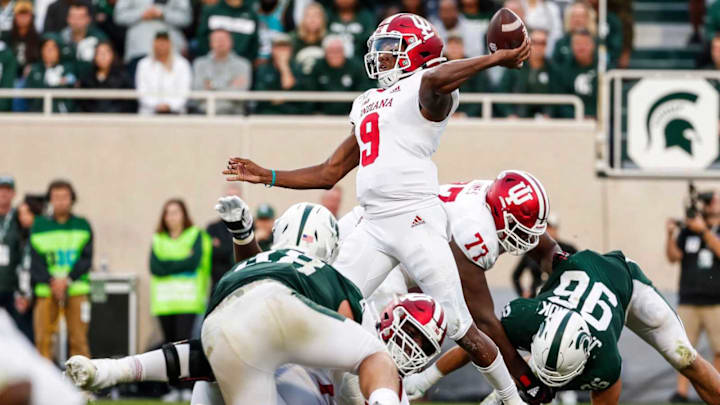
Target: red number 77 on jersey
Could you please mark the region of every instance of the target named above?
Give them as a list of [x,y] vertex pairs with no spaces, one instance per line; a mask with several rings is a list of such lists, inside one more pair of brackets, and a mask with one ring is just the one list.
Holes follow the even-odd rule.
[[474,235],[477,240],[473,242],[464,245],[465,249],[469,252],[472,248],[478,245],[482,245],[482,252],[476,256],[471,259],[474,261],[478,261],[482,257],[484,257],[489,251],[485,244],[483,239],[479,232]]

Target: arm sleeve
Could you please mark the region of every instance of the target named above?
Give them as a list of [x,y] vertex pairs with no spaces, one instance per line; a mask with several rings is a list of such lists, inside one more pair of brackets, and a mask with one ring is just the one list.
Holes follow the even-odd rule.
[[78,259],[73,266],[72,270],[69,274],[69,278],[74,281],[78,279],[89,272],[92,264],[93,251],[94,245],[94,237],[91,229],[90,232],[90,237],[88,241],[84,247]]
[[189,0],[170,0],[163,10],[163,19],[169,24],[177,28],[185,28],[191,23],[192,17],[192,9]]
[[48,283],[51,277],[49,273],[47,263],[45,257],[39,253],[31,243],[30,250],[31,248],[31,262],[30,269],[31,277],[34,283]]
[[185,259],[177,260],[160,260],[155,253],[154,250],[151,250],[150,265],[151,273],[156,276],[165,276],[195,271],[199,265],[201,260],[203,251],[202,242],[202,235],[198,233],[198,236],[192,247],[192,254]]
[[117,25],[124,26],[131,26],[141,21],[142,15],[147,8],[133,0],[118,0],[118,1],[114,9],[114,21]]

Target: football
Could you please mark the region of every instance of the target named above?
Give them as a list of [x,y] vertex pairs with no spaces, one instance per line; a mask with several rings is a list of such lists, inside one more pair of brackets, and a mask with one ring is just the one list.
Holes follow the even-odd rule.
[[493,16],[489,24],[486,36],[487,40],[487,47],[492,54],[499,49],[513,49],[519,47],[528,36],[526,26],[518,15],[509,9],[505,8],[501,8]]

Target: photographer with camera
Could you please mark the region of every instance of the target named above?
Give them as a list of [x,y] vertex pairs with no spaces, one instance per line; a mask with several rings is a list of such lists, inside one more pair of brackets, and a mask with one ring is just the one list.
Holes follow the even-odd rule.
[[[681,262],[678,313],[684,325],[691,343],[695,345],[702,330],[706,331],[714,353],[714,367],[720,370],[720,194],[716,192],[697,193],[691,183],[690,188],[690,204],[686,211],[686,218],[683,222],[671,218],[667,222],[666,256],[671,263]],[[675,394],[671,397],[670,402],[688,402],[688,380],[679,375]]]

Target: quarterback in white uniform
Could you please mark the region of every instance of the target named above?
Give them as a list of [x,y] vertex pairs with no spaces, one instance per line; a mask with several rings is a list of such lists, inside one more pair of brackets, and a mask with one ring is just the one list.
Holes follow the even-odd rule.
[[334,266],[357,286],[367,298],[396,266],[402,263],[411,278],[427,293],[442,305],[448,317],[448,336],[468,351],[474,363],[507,403],[520,403],[518,392],[495,344],[475,326],[464,300],[457,269],[449,245],[447,214],[437,198],[438,190],[437,169],[431,159],[446,125],[458,105],[460,86],[480,71],[498,65],[515,68],[530,54],[528,42],[513,50],[500,50],[491,55],[446,62],[442,56],[443,42],[432,25],[419,15],[401,13],[384,19],[368,41],[369,52],[364,56],[369,77],[378,80],[382,88],[368,90],[354,101],[350,114],[351,134],[326,162],[319,165],[288,171],[267,170],[247,159],[231,158],[225,173],[230,179],[297,189],[330,188],[355,167],[359,167],[357,175],[357,197],[365,212],[365,219],[345,242],[353,248],[341,250]]

